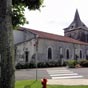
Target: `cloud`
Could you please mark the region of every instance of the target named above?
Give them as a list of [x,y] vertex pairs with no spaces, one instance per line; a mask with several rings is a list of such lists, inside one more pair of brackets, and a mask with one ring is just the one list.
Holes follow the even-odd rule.
[[[86,24],[88,24],[87,20],[88,16],[88,12],[86,10],[88,7],[88,0],[44,0],[44,3],[45,7],[40,9],[42,10],[41,11],[35,10],[37,11],[28,11],[26,8],[25,15],[26,17],[29,22],[29,24],[27,25],[23,25],[26,27],[32,28],[38,30],[49,32],[52,32],[56,34],[63,34],[63,33],[62,29],[67,27],[68,26],[69,26],[72,21],[73,20],[76,8],[78,8],[79,13],[82,21]],[[59,30],[59,33],[56,31]]]

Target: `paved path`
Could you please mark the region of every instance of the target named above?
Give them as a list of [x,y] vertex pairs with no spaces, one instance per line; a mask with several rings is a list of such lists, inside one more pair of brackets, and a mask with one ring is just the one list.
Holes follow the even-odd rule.
[[51,79],[53,80],[49,79],[48,80],[48,84],[51,85],[88,85],[88,79],[57,79],[59,80]]

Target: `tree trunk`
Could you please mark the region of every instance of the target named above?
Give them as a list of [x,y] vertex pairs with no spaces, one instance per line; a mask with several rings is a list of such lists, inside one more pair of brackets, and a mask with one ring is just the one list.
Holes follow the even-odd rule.
[[0,0],[0,58],[1,56],[0,60],[0,64],[1,62],[0,67],[1,71],[0,72],[1,76],[0,74],[0,88],[14,88],[15,78],[14,74],[15,70],[14,65],[14,49],[13,42],[12,27],[11,14],[11,10],[12,0]]

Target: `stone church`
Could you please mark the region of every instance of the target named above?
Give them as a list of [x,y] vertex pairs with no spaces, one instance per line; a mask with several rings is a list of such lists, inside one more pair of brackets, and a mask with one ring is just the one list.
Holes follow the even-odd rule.
[[81,21],[78,11],[77,9],[75,13],[74,19],[70,25],[66,28],[64,30],[64,36],[48,33],[40,31],[35,30],[28,28],[24,28],[22,27],[17,30],[14,31],[14,36],[15,50],[16,64],[19,63],[30,63],[32,61],[36,61],[37,59],[37,62],[51,62],[49,61],[57,62],[63,64],[64,61],[71,59],[76,59],[74,60],[83,59],[88,59],[88,29],[85,24]]

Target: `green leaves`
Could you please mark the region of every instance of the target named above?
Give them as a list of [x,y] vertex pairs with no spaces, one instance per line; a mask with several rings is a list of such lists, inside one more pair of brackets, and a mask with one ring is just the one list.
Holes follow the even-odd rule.
[[12,0],[12,4],[14,5],[18,5],[21,4],[27,7],[28,7],[28,9],[32,10],[39,9],[43,2],[43,0]]
[[39,9],[39,8],[41,5],[43,0],[24,0],[25,5],[29,8],[28,9],[32,10]]
[[25,25],[23,24],[27,23],[26,19],[24,15],[25,7],[21,4],[17,5],[14,5],[12,9],[12,22],[13,28],[19,27],[21,25]]
[[12,20],[13,28],[19,27],[21,25],[25,25],[23,24],[28,23],[26,20],[25,16],[24,15],[25,8],[29,8],[27,9],[32,10],[39,9],[43,2],[43,0],[12,0]]

